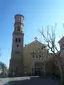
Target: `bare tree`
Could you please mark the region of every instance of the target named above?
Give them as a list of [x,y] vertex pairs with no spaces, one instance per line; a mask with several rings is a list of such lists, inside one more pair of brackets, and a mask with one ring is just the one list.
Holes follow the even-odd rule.
[[[53,56],[57,63],[59,68],[61,80],[61,82],[63,82],[62,69],[60,57],[60,53],[57,48],[55,44],[55,30],[54,30],[53,31],[53,26],[50,34],[49,32],[49,26],[47,26],[47,31],[46,29],[47,37],[46,34],[44,32],[43,27],[42,30],[39,30],[40,34],[42,35],[44,39],[47,44],[47,46],[51,51],[54,55],[55,56]],[[56,28],[56,27],[55,25],[54,29]],[[57,52],[57,53],[56,54],[56,52]]]

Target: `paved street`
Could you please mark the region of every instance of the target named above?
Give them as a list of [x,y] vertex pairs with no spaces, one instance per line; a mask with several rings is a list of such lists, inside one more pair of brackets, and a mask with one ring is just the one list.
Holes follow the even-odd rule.
[[61,85],[58,80],[55,80],[49,77],[19,77],[15,78],[2,78],[4,79],[0,78],[0,85]]

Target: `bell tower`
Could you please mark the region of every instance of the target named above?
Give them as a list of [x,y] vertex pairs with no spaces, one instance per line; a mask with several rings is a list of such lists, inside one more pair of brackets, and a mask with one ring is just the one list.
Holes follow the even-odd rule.
[[14,19],[15,17],[14,29],[13,34],[12,45],[12,49],[10,62],[9,71],[9,76],[23,76],[24,72],[23,59],[23,50],[24,36],[23,30],[24,24],[24,16],[19,14],[15,15]]

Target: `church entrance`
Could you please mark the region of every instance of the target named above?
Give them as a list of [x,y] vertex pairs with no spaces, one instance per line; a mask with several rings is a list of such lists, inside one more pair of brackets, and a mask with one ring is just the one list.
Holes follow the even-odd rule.
[[39,68],[35,68],[35,75],[40,75],[40,69]]
[[41,74],[41,68],[35,68],[35,74],[36,76],[40,76]]
[[34,72],[36,76],[41,76],[42,74],[42,62],[35,62],[34,66],[35,64],[34,68],[35,66],[34,71]]

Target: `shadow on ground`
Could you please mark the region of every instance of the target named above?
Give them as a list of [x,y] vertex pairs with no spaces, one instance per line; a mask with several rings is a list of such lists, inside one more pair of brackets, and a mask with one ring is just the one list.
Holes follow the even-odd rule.
[[57,80],[51,79],[53,78],[43,77],[45,78],[41,77],[33,77],[31,78],[26,80],[22,80],[18,81],[19,80],[7,82],[7,83],[3,85],[61,85],[59,81]]

